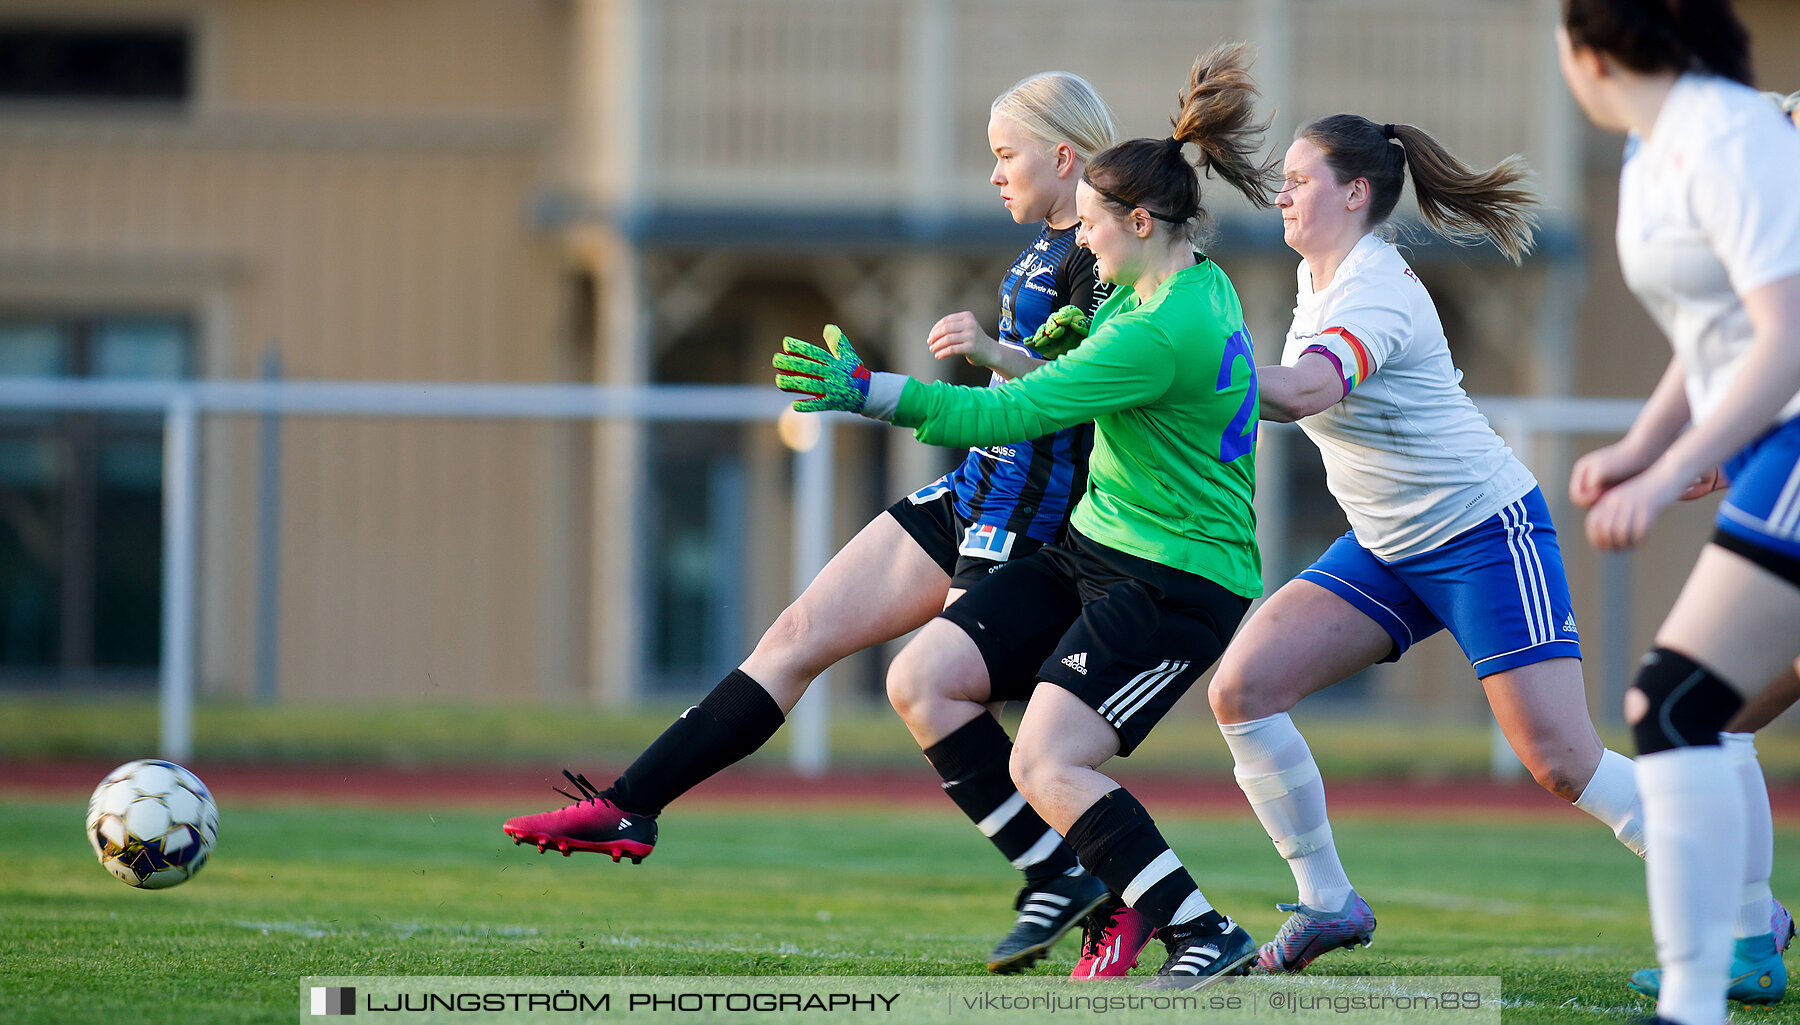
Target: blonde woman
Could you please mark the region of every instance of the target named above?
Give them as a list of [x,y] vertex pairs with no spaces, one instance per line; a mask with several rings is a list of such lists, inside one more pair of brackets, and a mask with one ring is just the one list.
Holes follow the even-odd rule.
[[[562,852],[591,851],[640,862],[657,843],[657,817],[670,802],[767,743],[817,674],[846,656],[914,631],[998,567],[1059,538],[1085,480],[1092,426],[1074,423],[1030,438],[1014,434],[972,451],[957,469],[897,502],[858,532],[768,630],[746,660],[670,726],[605,790],[594,786],[583,775],[565,772],[576,790],[566,808],[508,819],[502,829],[517,842]],[[1075,190],[1088,160],[1117,135],[1111,112],[1090,84],[1072,73],[1052,72],[1025,78],[992,104],[987,136],[996,160],[991,179],[1016,222],[1042,225],[1037,238],[1016,257],[1001,284],[998,338],[988,336],[970,312],[951,314],[934,325],[925,342],[940,359],[960,356],[993,370],[995,383],[1036,371],[1048,355],[1025,346],[1054,311],[1070,305],[1092,312],[1108,292],[1095,278],[1092,256],[1076,246]],[[1073,856],[1050,848],[1024,859],[1028,879],[1053,879],[1075,868]],[[1020,852],[1033,851],[1048,827],[1021,819],[1007,837],[1019,836]]]

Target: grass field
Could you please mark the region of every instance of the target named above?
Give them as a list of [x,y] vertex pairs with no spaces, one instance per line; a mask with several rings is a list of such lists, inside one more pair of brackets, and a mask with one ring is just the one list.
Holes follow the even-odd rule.
[[[0,880],[0,1020],[13,1025],[84,1022],[291,1022],[306,976],[437,975],[975,975],[986,950],[1010,922],[1015,876],[953,810],[677,807],[665,816],[658,852],[639,867],[594,856],[558,857],[511,845],[496,829],[502,809],[227,805],[215,858],[195,880],[174,890],[142,893],[121,885],[95,864],[81,834],[82,801],[0,800],[0,853],[9,869]],[[1503,976],[1507,1022],[1620,1023],[1647,1012],[1648,1004],[1623,989],[1624,976],[1651,958],[1640,866],[1599,827],[1573,822],[1434,820],[1408,818],[1341,818],[1335,829],[1352,875],[1375,906],[1381,924],[1373,948],[1330,955],[1314,966],[1317,973]],[[1282,919],[1273,902],[1292,899],[1291,880],[1250,816],[1164,818],[1164,830],[1213,901],[1264,939]],[[1736,1011],[1737,1022],[1800,1022],[1800,997],[1787,1006]],[[1036,972],[1066,975],[1077,953],[1071,937]],[[1776,891],[1800,894],[1800,871],[1778,858]],[[1800,834],[1783,830],[1777,850],[1794,851]]]

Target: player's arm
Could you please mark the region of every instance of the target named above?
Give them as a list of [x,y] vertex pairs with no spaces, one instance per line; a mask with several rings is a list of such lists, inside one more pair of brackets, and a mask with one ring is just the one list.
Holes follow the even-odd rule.
[[1590,541],[1602,550],[1632,547],[1644,538],[1657,516],[1701,476],[1767,430],[1781,410],[1800,390],[1800,274],[1794,274],[1750,291],[1741,298],[1754,332],[1751,346],[1720,397],[1718,411],[1679,435],[1647,469],[1602,494],[1589,513],[1586,525]]
[[1754,331],[1752,345],[1720,397],[1717,415],[1706,418],[1675,439],[1652,467],[1681,487],[1728,458],[1769,429],[1782,408],[1800,392],[1800,274],[1795,274],[1753,290],[1741,299]]
[[959,447],[1002,443],[1022,437],[1035,437],[1092,420],[1109,413],[1144,405],[1164,395],[1171,383],[1178,356],[1166,338],[1143,324],[1106,322],[1085,343],[1031,374],[994,388],[961,388],[939,382],[928,384],[906,379],[890,422],[915,428],[916,437],[925,443]]
[[1044,361],[987,335],[972,312],[963,311],[949,315],[939,320],[928,333],[927,346],[935,358],[940,360],[962,356],[975,366],[983,367],[1006,379],[1022,376],[1043,365]]
[[1301,355],[1294,365],[1264,365],[1257,369],[1257,383],[1262,419],[1274,422],[1290,423],[1326,410],[1344,398],[1347,393],[1337,366],[1323,352],[1309,351]]
[[1145,403],[1165,393],[1172,377],[1176,354],[1157,331],[1119,330],[1110,324],[1084,346],[1033,373],[996,387],[968,388],[939,383],[924,384],[902,374],[871,374],[837,326],[827,325],[824,347],[789,337],[774,358],[778,387],[803,397],[793,405],[799,412],[841,410],[916,428],[919,439],[928,443],[958,446],[997,444],[1038,436],[1094,419],[1100,415]]
[[928,335],[927,346],[938,360],[962,355],[972,364],[984,368],[1007,380],[1026,375],[1078,345],[1086,337],[1088,320],[1107,293],[1095,279],[1093,257],[1087,250],[1078,247],[1056,267],[1054,279],[1059,306],[1025,343],[1030,351],[1023,351],[987,335],[971,312],[961,312],[941,318]]
[[1640,473],[1668,448],[1691,418],[1685,388],[1686,372],[1678,357],[1673,357],[1651,396],[1621,440],[1581,457],[1571,470],[1570,499],[1578,507],[1589,508],[1611,487]]

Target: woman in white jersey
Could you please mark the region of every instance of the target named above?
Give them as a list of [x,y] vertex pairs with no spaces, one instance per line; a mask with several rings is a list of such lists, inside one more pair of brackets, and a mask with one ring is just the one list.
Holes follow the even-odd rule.
[[[1738,912],[1734,920],[1735,941],[1727,998],[1751,1004],[1772,1004],[1785,998],[1786,970],[1780,956],[1796,935],[1792,916],[1773,897],[1769,887],[1774,861],[1772,813],[1765,781],[1754,743],[1754,735],[1800,699],[1800,672],[1791,669],[1746,702],[1718,735],[1746,803],[1747,842]],[[1660,993],[1661,969],[1647,968],[1632,973],[1628,987],[1655,999]],[[1766,93],[1766,97],[1800,126],[1800,94]],[[1682,496],[1687,499],[1728,485],[1723,473],[1710,473]]]
[[1583,457],[1571,475],[1571,498],[1589,508],[1587,535],[1601,549],[1627,548],[1641,541],[1658,515],[1699,478],[1729,484],[1711,543],[1704,548],[1627,695],[1626,718],[1633,728],[1649,843],[1648,890],[1661,972],[1656,1021],[1718,1025],[1745,953],[1776,974],[1782,965],[1772,943],[1745,950],[1746,918],[1757,914],[1740,889],[1753,823],[1741,778],[1719,734],[1746,703],[1788,674],[1800,653],[1800,526],[1792,512],[1800,473],[1800,284],[1800,138],[1750,85],[1748,37],[1726,0],[1670,4],[1637,0],[1566,0],[1557,40],[1564,78],[1594,124],[1630,135],[1621,181],[1617,240],[1624,276],[1675,349],[1669,367],[1624,440]]
[[1353,527],[1307,569],[1268,599],[1233,640],[1210,687],[1210,701],[1235,760],[1237,780],[1296,878],[1300,895],[1280,933],[1259,952],[1260,969],[1297,972],[1322,953],[1370,941],[1376,918],[1350,884],[1333,844],[1319,769],[1287,712],[1301,699],[1376,663],[1397,660],[1414,643],[1441,629],[1449,629],[1471,661],[1506,738],[1541,785],[1605,822],[1628,847],[1641,852],[1641,825],[1630,760],[1604,748],[1587,715],[1578,638],[1555,532],[1536,481],[1465,394],[1432,299],[1398,249],[1378,234],[1397,204],[1409,171],[1425,222],[1454,240],[1490,239],[1515,263],[1531,245],[1535,197],[1524,183],[1529,170],[1515,156],[1486,171],[1471,170],[1416,126],[1376,124],[1361,116],[1338,113],[1304,126],[1286,155],[1281,209],[1286,243],[1301,255],[1295,313],[1280,365],[1258,368],[1263,419],[1297,422],[1322,451],[1328,485]]

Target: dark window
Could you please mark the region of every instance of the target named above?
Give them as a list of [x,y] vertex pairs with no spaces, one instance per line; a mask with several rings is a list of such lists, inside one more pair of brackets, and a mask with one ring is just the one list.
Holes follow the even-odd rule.
[[[160,660],[162,480],[162,421],[160,415],[0,410],[0,681],[11,683],[150,683]],[[182,316],[0,316],[0,378],[95,377],[133,379],[189,376],[195,340],[191,320]]]
[[102,102],[107,103],[182,103],[192,94],[192,46],[189,31],[178,27],[0,25],[0,101]]

